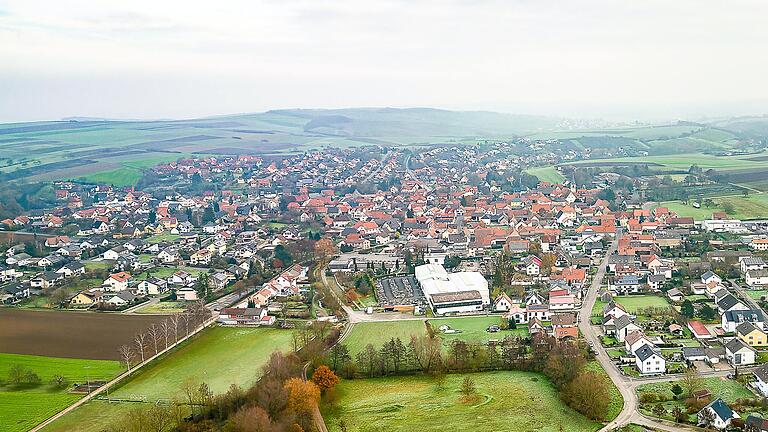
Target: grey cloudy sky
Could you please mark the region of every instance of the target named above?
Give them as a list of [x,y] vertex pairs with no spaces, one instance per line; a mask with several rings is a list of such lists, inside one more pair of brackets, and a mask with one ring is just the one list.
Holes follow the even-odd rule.
[[390,1],[344,0],[214,0],[118,0],[0,0],[0,121],[55,119],[68,116],[96,116],[122,118],[181,118],[292,107],[418,106],[609,118],[663,118],[768,113],[768,87],[764,83],[768,61],[768,2],[761,0],[742,1],[678,0],[617,1],[613,0],[556,1],[540,0],[412,0]]

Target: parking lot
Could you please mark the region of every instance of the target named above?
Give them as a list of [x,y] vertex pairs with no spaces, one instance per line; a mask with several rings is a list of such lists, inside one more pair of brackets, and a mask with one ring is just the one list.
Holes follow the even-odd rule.
[[376,286],[376,293],[379,303],[382,307],[407,306],[413,305],[422,307],[426,305],[426,299],[414,276],[400,276],[378,280]]

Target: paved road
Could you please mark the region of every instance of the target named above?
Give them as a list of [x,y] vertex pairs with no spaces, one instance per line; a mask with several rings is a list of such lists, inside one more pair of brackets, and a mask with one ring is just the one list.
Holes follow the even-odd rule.
[[[660,430],[671,432],[688,432],[702,429],[684,426],[674,423],[656,419],[642,415],[639,411],[639,402],[636,392],[637,386],[650,383],[675,381],[683,379],[683,375],[652,377],[631,378],[623,375],[613,363],[601,344],[594,326],[591,325],[591,312],[596,300],[606,272],[609,257],[616,251],[618,242],[614,241],[609,248],[598,269],[592,281],[581,307],[579,318],[579,327],[586,340],[591,342],[597,353],[596,357],[599,362],[621,394],[624,402],[622,410],[616,418],[600,430],[606,432],[628,424],[633,423]],[[726,376],[730,371],[703,372],[701,376]]]

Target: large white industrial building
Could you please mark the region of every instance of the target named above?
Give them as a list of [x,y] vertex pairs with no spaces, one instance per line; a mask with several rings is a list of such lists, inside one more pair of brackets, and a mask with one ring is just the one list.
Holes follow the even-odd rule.
[[416,267],[415,276],[430,306],[435,314],[439,315],[455,313],[480,312],[490,305],[490,298],[488,282],[479,272],[466,272],[448,273],[441,264],[426,264]]

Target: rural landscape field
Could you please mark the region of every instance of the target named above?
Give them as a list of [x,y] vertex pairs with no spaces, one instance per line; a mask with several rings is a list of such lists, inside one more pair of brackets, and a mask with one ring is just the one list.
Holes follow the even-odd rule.
[[[267,329],[212,328],[206,331],[187,343],[132,376],[111,392],[110,396],[89,402],[43,429],[47,431],[65,431],[73,429],[98,432],[107,424],[115,422],[136,404],[151,404],[161,401],[182,400],[184,386],[191,384],[195,388],[205,382],[215,394],[223,393],[233,384],[246,389],[259,378],[262,366],[274,351],[289,351],[291,347],[291,332]],[[210,365],[218,365],[214,370]]]

